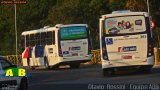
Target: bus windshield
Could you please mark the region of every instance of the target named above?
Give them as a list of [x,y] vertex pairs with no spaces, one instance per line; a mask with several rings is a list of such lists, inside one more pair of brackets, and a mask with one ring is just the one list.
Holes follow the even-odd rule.
[[81,39],[87,38],[87,28],[84,26],[75,26],[71,27],[64,27],[60,29],[60,36],[61,40],[68,40]]
[[107,18],[105,21],[105,33],[108,34],[122,34],[135,33],[147,31],[146,30],[145,17],[143,16],[125,16],[121,17],[117,17]]

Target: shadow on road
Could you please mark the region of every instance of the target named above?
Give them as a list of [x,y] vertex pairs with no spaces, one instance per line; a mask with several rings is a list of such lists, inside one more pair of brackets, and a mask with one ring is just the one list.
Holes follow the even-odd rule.
[[133,70],[135,69],[129,70],[121,70],[117,71],[114,75],[108,76],[104,76],[107,77],[120,77],[124,76],[122,77],[129,76],[142,75],[142,76],[145,75],[156,74],[160,73],[160,68],[153,68],[152,67],[151,72],[142,72],[135,70],[137,69]]
[[43,67],[39,67],[34,70],[29,70],[30,72],[43,71],[57,71],[70,70],[78,70],[92,68],[97,68],[101,69],[101,65],[99,64],[81,64],[79,68],[70,68],[70,66],[68,65],[64,65],[57,67],[59,68],[56,68],[52,69],[54,68],[50,69],[46,69]]

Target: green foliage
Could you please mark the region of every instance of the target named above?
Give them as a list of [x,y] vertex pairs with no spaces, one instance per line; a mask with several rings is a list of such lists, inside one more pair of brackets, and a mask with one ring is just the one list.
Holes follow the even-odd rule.
[[114,11],[121,10],[125,10],[127,8],[125,7],[126,1],[129,1],[127,0],[109,0],[109,4],[110,10]]
[[14,31],[14,17],[13,19],[14,15],[14,10],[13,12],[14,8],[13,5],[6,5],[8,6],[4,5],[0,5],[0,42],[1,40],[0,47],[0,51],[2,52],[0,52],[2,55],[7,54],[13,53],[11,52],[13,51],[9,49],[14,47],[14,45],[11,46],[11,43],[15,43],[14,42],[13,38],[14,39],[13,35]]
[[[23,31],[37,29],[43,27],[47,25],[53,26],[56,24],[67,24],[84,23],[89,25],[89,28],[91,32],[91,35],[94,49],[100,48],[99,47],[99,19],[101,15],[110,13],[113,12],[111,11],[128,9],[134,11],[147,11],[147,9],[146,0],[26,0],[29,2],[26,4],[18,4],[17,7],[17,21],[18,41],[20,41],[20,35]],[[12,4],[0,4],[0,42],[1,40],[0,47],[0,53],[1,55],[10,54],[14,54],[15,52],[15,39],[14,18],[14,5]],[[160,11],[160,5],[159,7],[160,2],[157,0],[149,0],[150,6],[150,13],[152,17],[156,24],[156,28],[153,30],[153,34],[155,43],[155,46],[159,46],[160,38],[159,39],[160,21],[160,14],[159,9]]]
[[94,38],[92,39],[94,44],[93,48],[99,48],[99,42],[97,38],[99,37],[98,34],[98,28],[99,18],[101,15],[106,13],[110,11],[108,7],[107,6],[107,1],[103,0],[62,0],[56,4],[51,10],[49,14],[49,17],[50,23],[54,24],[52,25],[59,24],[63,24],[84,23],[88,24],[91,31],[91,36]]
[[[36,29],[44,26],[50,23],[47,22],[48,14],[48,12],[50,8],[56,4],[56,0],[47,0],[47,3],[46,0],[26,0],[29,2],[26,4],[18,4],[17,7],[17,31],[19,42],[20,40],[20,36],[21,32],[28,30]],[[14,16],[14,5],[12,4],[0,4],[0,37],[1,41],[0,46],[0,53],[1,55],[10,54],[15,54],[15,29]]]

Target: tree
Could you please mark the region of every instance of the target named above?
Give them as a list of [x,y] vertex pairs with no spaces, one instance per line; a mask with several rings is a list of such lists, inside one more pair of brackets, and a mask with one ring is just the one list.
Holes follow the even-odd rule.
[[[19,40],[21,32],[28,30],[30,30],[37,29],[49,24],[47,21],[48,16],[48,12],[50,8],[56,4],[57,0],[47,0],[47,3],[46,0],[27,0],[27,4],[17,4],[17,28],[18,38]],[[0,40],[1,41],[0,46],[1,48],[0,53],[1,55],[8,54],[14,54],[15,52],[15,37],[14,20],[14,5],[12,4],[0,4],[0,37],[1,37]]]
[[125,7],[130,10],[135,11],[147,11],[147,1],[145,0],[127,0],[126,3]]
[[[88,24],[91,32],[91,34],[93,41],[94,49],[100,48],[99,47],[99,19],[102,15],[107,14],[113,12],[111,11],[123,10],[127,9],[133,11],[147,11],[147,0],[28,0],[27,4],[25,4],[17,5],[17,22],[18,40],[20,37],[20,35],[22,31],[37,29],[43,27],[47,25],[53,26],[56,24],[66,24],[83,23]],[[0,42],[1,40],[0,47],[0,53],[1,55],[8,54],[14,54],[15,52],[15,40],[14,19],[14,6],[13,4],[9,4],[5,5],[4,4],[0,4]],[[155,45],[159,46],[160,44],[158,43],[157,43],[159,39],[160,15],[159,9],[160,11],[160,5],[159,7],[160,2],[157,0],[149,0],[150,10],[150,14],[155,22],[156,23],[156,27],[153,31],[155,41]]]
[[99,48],[99,36],[98,27],[99,19],[102,14],[105,14],[110,11],[107,6],[107,1],[103,0],[60,0],[52,9],[49,14],[49,19],[48,19],[52,25],[59,24],[69,24],[84,23],[88,24],[91,31],[91,34],[93,38],[94,48]]
[[125,10],[126,9],[125,5],[127,3],[125,2],[129,0],[110,0],[108,1],[108,5],[109,5],[111,11]]
[[7,5],[1,4],[0,7],[0,24],[1,22],[0,27],[0,42],[1,40],[0,47],[0,54],[2,55],[6,54],[10,54],[14,52],[13,51],[9,49],[12,48],[15,46],[13,44],[11,47],[11,43],[14,43],[15,38],[14,35],[15,34],[14,31],[14,6],[12,5]]

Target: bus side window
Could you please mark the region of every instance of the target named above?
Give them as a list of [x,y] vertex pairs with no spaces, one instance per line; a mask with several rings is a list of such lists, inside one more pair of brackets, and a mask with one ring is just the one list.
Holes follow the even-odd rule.
[[53,31],[53,41],[52,41],[54,45],[55,43],[55,31]]
[[36,45],[35,44],[35,35],[34,34],[30,34],[30,39],[29,39],[31,47],[32,46]]
[[46,45],[46,41],[45,40],[46,36],[46,32],[42,32],[41,35],[41,45]]
[[35,34],[35,43],[36,45],[40,45],[41,43],[41,38],[40,33],[36,33],[38,34]]
[[26,47],[30,46],[30,43],[29,38],[30,38],[29,35],[26,35]]
[[25,36],[21,36],[20,42],[20,46],[22,50],[24,50],[26,45],[25,44]]
[[53,34],[50,30],[49,32],[47,32],[46,40],[47,44],[48,45],[52,45]]

